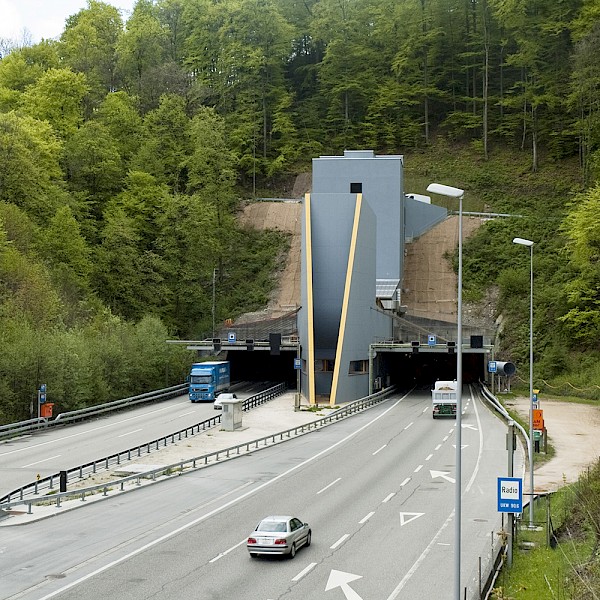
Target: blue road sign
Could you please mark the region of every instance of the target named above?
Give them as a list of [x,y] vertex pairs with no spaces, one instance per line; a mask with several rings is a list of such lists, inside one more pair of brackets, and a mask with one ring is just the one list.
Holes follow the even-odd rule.
[[236,341],[236,333],[234,332],[228,332],[228,342],[231,343],[235,343]]
[[39,396],[39,400],[40,404],[42,404],[46,402],[46,393],[42,393],[40,392]]
[[497,371],[497,362],[495,361],[488,361],[488,372],[491,373],[496,373]]
[[436,344],[436,336],[431,334],[429,334],[428,337],[428,345],[431,346],[435,346]]
[[41,384],[39,390],[41,392],[46,392],[46,384]]
[[523,509],[523,486],[521,478],[498,477],[498,512],[517,513],[522,513]]
[[297,358],[295,358],[294,361],[294,369],[299,370],[297,369],[301,369],[301,359]]

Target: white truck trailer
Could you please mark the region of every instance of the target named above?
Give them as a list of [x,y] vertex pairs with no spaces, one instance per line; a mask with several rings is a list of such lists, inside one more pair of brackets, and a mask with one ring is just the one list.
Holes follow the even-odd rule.
[[441,416],[446,416],[456,418],[457,404],[457,383],[455,379],[454,381],[436,381],[434,389],[432,391],[432,415],[434,419]]

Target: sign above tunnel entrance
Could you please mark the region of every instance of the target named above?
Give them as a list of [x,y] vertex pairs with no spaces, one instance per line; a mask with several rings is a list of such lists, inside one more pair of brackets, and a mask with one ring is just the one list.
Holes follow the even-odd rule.
[[432,334],[429,334],[428,337],[428,345],[431,346],[435,346],[436,344],[436,336]]

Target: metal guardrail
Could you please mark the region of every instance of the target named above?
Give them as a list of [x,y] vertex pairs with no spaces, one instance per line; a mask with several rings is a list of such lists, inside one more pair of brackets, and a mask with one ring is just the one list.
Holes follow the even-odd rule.
[[188,387],[187,382],[166,388],[106,403],[77,410],[61,413],[52,420],[45,418],[38,418],[0,426],[0,440],[7,439],[19,434],[32,432],[85,419],[111,411],[122,409],[142,403],[163,400],[175,397],[186,391]]
[[[78,497],[83,501],[91,494],[101,492],[103,496],[108,495],[108,491],[117,488],[123,492],[126,484],[140,486],[143,479],[150,479],[154,481],[159,477],[165,475],[180,474],[187,470],[200,468],[223,459],[239,455],[243,451],[248,452],[298,436],[331,424],[378,404],[395,391],[395,385],[375,394],[355,401],[318,420],[234,446],[160,467],[156,469],[75,490],[28,498],[18,490],[0,500],[0,510],[6,510],[16,506],[26,505],[30,515],[34,505],[53,503],[59,508],[61,501]],[[159,449],[162,438],[149,443],[148,447]],[[221,414],[207,421],[220,422]],[[116,459],[126,453],[120,453],[109,458]],[[260,394],[273,394],[272,389]],[[101,463],[108,459],[102,459],[94,464]],[[281,383],[277,388],[286,385]],[[71,473],[75,471],[80,472],[74,468]],[[16,495],[17,499],[11,500]],[[54,479],[59,477],[55,474]]]
[[[119,465],[123,463],[160,449],[211,428],[221,422],[221,413],[194,425],[143,444],[67,470],[67,482],[74,479],[81,480],[85,475],[94,474],[101,470],[106,470],[115,465]],[[27,495],[36,495],[45,489],[54,490],[56,482],[60,480],[60,473],[56,473],[21,487],[0,498],[0,503],[9,502],[14,496],[21,500]],[[252,396],[245,400],[242,405],[242,410],[247,411],[285,392],[286,386],[283,382]]]
[[[504,543],[499,539],[492,543],[492,552],[493,560],[488,563],[489,571],[485,574],[484,585],[480,589],[480,598],[484,599],[488,598],[499,575],[504,565],[506,555]],[[498,399],[490,392],[485,383],[480,382],[479,389],[483,397],[495,411],[499,413],[507,422],[512,421],[514,426],[518,428],[526,442],[528,451],[531,443],[528,433],[518,422],[514,421],[508,412]],[[480,582],[483,580],[480,575]]]

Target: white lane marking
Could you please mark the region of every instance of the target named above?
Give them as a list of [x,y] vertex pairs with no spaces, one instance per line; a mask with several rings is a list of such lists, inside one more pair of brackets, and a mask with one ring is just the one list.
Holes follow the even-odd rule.
[[412,478],[408,477],[400,484],[400,487],[402,487],[406,485],[411,479]]
[[318,563],[311,563],[293,578],[292,577],[292,581],[298,581],[314,568],[317,564]]
[[479,435],[479,445],[478,456],[474,470],[468,484],[465,489],[465,492],[468,492],[472,486],[479,469],[483,451],[483,435],[481,423],[479,413],[477,408],[477,404],[475,401],[473,402],[478,425]]
[[423,467],[423,465],[419,465],[414,471],[414,473],[416,473],[420,471]]
[[367,514],[363,519],[359,521],[359,524],[363,524],[375,514],[374,512],[371,512]]
[[441,448],[441,444],[439,444],[435,447],[435,451],[439,450]]
[[412,422],[410,423],[404,427],[404,430],[406,430],[412,426],[414,422]]
[[400,522],[401,526],[403,526],[417,519],[425,514],[425,513],[402,512],[400,514]]
[[247,538],[245,538],[242,541],[221,553],[209,561],[209,563],[213,563],[225,556],[234,550],[247,542]]
[[387,444],[385,444],[382,446],[374,452],[371,454],[374,456],[384,449],[386,446],[387,448]]
[[143,428],[139,428],[139,429],[134,430],[120,435],[118,436],[119,438],[127,436],[138,432],[143,430]]
[[190,528],[246,498],[287,476],[293,472],[316,460],[349,440],[379,420],[383,418],[408,396],[410,391],[380,414],[345,437],[280,474],[235,498],[152,541],[105,565],[38,599],[39,600],[49,600],[107,570],[169,539]]
[[191,411],[183,413],[179,415],[177,416],[180,417],[186,416],[190,414],[195,414],[195,411]]
[[444,442],[448,440],[449,436],[445,436],[443,439],[443,443]]
[[422,412],[424,413],[428,411],[429,409],[429,407],[425,407]]
[[55,456],[46,458],[42,460],[31,463],[27,465],[22,466],[21,468],[27,468],[36,465],[52,460],[61,456],[63,455],[57,455]]
[[387,496],[386,497],[382,502],[383,503],[387,503],[395,495],[394,491]]
[[335,549],[345,541],[349,536],[349,534],[344,534],[342,537],[331,546],[330,545],[330,549]]
[[456,428],[456,422],[453,426],[453,427],[449,432],[449,434],[452,434],[454,431],[455,426]]
[[341,480],[341,476],[340,478],[338,478],[317,492],[317,495],[321,494],[323,492]]
[[428,461],[433,457],[433,454],[429,454],[426,458],[425,460]]
[[435,535],[429,544],[422,553],[387,599],[388,600],[394,600],[399,594],[408,581],[414,574],[425,559],[441,534],[453,518],[454,514],[453,510],[449,516]]
[[127,422],[145,417],[149,415],[174,409],[172,405],[151,411],[145,412],[139,415],[120,420],[121,421],[100,426],[76,433],[68,435],[36,444],[11,450],[7,452],[0,453],[0,457],[22,452],[42,447],[51,444],[86,435],[95,431],[98,431],[119,425]]

